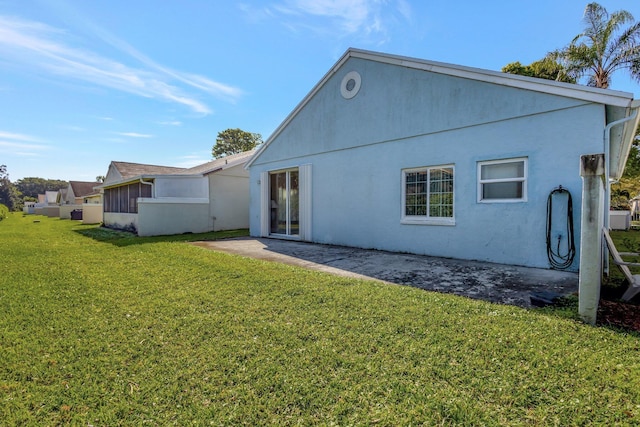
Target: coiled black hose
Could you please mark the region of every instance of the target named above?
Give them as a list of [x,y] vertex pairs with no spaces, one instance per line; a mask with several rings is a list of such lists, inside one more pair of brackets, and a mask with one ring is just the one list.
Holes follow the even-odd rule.
[[[573,262],[576,252],[574,237],[573,210],[571,193],[560,186],[550,193],[547,200],[547,218],[546,237],[547,255],[552,268],[562,270],[569,268]],[[560,245],[562,236],[558,234],[556,249],[553,249],[552,238],[552,224],[553,196],[557,194],[563,194],[567,193],[567,228],[566,233],[568,241],[566,254],[561,253]]]

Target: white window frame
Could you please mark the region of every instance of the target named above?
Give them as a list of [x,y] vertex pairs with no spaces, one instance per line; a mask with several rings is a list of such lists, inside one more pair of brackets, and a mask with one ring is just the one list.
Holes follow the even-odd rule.
[[[477,203],[512,203],[527,202],[528,163],[528,157],[520,157],[518,158],[513,158],[496,160],[480,161],[477,164]],[[503,182],[522,182],[522,198],[483,199],[483,184],[500,183]],[[482,166],[510,163],[518,163],[523,161],[523,176],[519,177],[496,179],[487,179],[483,180],[481,177]]]
[[[455,210],[456,174],[454,164],[446,164],[442,165],[428,166],[402,169],[402,192],[401,209],[401,224],[418,225],[440,225],[451,226],[455,225]],[[427,215],[406,215],[406,179],[408,173],[427,171],[429,178],[430,176],[430,170],[451,168],[453,172],[453,193],[452,206],[453,212],[451,217],[433,217],[429,216],[429,205],[427,204]],[[427,200],[429,200],[429,191],[427,188]]]

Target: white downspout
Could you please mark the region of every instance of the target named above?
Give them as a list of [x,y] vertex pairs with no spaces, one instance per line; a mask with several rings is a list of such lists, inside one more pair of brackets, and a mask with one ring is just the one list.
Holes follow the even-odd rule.
[[151,197],[154,198],[155,198],[155,187],[153,182],[147,182],[143,181],[143,177],[142,179],[141,177],[139,183],[151,186]]
[[609,157],[610,153],[610,137],[611,129],[616,126],[635,119],[638,113],[638,109],[635,108],[630,116],[618,120],[607,124],[604,130],[605,175],[606,184],[605,185],[604,216],[604,226],[608,231],[610,223],[610,187],[611,183],[610,176],[610,161]]

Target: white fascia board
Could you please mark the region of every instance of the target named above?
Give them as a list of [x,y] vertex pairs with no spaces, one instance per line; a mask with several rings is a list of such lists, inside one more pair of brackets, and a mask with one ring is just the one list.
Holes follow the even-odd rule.
[[253,158],[253,155],[246,157],[242,157],[238,159],[234,159],[227,163],[225,163],[209,170],[203,172],[202,174],[205,175],[228,169],[236,166],[244,164],[248,163],[249,159]]
[[158,177],[158,175],[140,175],[138,176],[132,177],[125,179],[117,181],[113,181],[109,183],[99,186],[93,188],[104,189],[118,187],[135,182],[138,182],[145,179],[154,179]]
[[108,183],[104,183],[101,185],[94,187],[94,189],[105,189],[122,186],[123,184],[135,181],[138,181],[144,177],[141,175],[139,176],[138,176],[122,180],[112,181]]
[[221,171],[226,168],[218,167],[216,168],[202,172],[202,175],[205,176]]
[[93,187],[103,189],[117,187],[125,185],[143,180],[157,179],[162,178],[179,179],[192,178],[200,178],[204,177],[204,174],[162,174],[158,175],[140,175],[132,177],[118,181],[112,182],[101,186]]
[[634,95],[626,92],[591,87],[580,85],[518,75],[458,65],[443,63],[387,54],[383,54],[362,50],[352,49],[350,57],[359,58],[411,68],[491,83],[506,86],[540,92],[620,107],[629,107]]

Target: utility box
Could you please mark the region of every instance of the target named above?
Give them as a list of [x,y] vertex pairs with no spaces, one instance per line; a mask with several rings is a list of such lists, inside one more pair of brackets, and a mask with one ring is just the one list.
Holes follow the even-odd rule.
[[82,220],[83,218],[83,213],[82,209],[75,209],[71,211],[70,216],[72,220]]
[[618,211],[610,211],[610,220],[609,225],[612,230],[629,230],[631,226],[631,218],[630,211],[624,210]]

